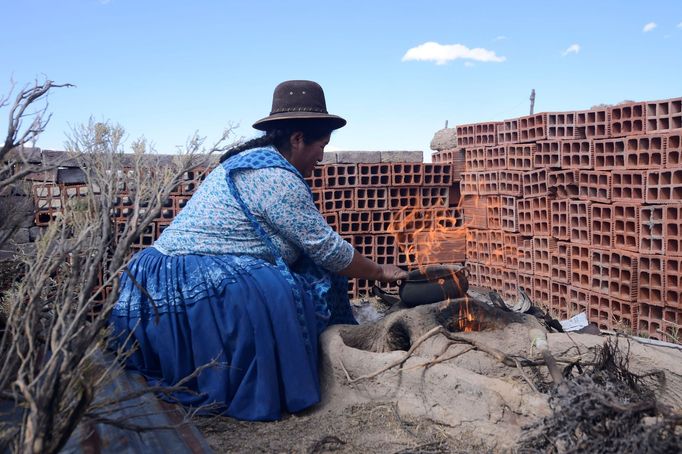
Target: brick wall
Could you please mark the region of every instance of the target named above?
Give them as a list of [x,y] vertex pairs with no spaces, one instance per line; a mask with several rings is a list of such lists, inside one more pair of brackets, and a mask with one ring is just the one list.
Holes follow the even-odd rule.
[[[564,318],[585,310],[590,319],[605,329],[628,327],[641,334],[664,340],[671,340],[660,331],[675,334],[682,321],[681,265],[682,256],[682,97],[666,100],[630,103],[585,111],[544,113],[500,121],[457,126],[457,139],[466,159],[461,184],[463,218],[472,240],[467,242],[467,264],[479,274],[473,276],[473,284],[486,284],[500,292],[507,292],[511,278],[534,299]],[[505,261],[492,260],[501,250]],[[449,154],[442,162],[450,162]]]
[[[456,206],[459,201],[459,180],[464,161],[459,152],[450,151],[449,162],[424,163],[422,152],[398,151],[379,152],[329,152],[308,180],[316,204],[330,225],[359,251],[380,263],[392,263],[411,268],[417,264],[460,263],[464,261],[464,238],[463,234],[450,235],[448,230],[456,225]],[[16,251],[17,245],[25,250],[30,250],[32,243],[60,212],[68,199],[86,194],[88,189],[79,168],[66,166],[57,170],[27,177],[21,194],[2,198],[0,207],[7,207],[6,211],[21,212],[20,228],[14,236],[12,244],[0,259],[9,259]],[[183,180],[165,203],[161,212],[133,246],[133,252],[150,246],[183,207],[200,184],[207,169],[197,168],[183,175]],[[112,216],[116,232],[121,231],[131,213],[130,204],[125,188],[121,187],[114,201]],[[365,296],[371,289],[372,283],[353,278],[348,292],[351,297]],[[54,158],[57,152],[34,149],[32,155],[36,163],[46,157]]]

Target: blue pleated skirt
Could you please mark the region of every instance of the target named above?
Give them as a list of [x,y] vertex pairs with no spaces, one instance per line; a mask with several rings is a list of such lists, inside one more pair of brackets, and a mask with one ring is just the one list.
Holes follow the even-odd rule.
[[197,377],[184,385],[191,391],[176,393],[173,397],[185,405],[196,407],[210,404],[215,412],[245,420],[276,420],[285,412],[297,412],[320,402],[320,390],[317,369],[318,335],[329,323],[355,323],[348,304],[346,279],[320,270],[293,273],[302,301],[297,310],[291,284],[273,264],[249,256],[203,256],[197,255],[167,256],[152,247],[136,254],[121,279],[121,293],[110,320],[113,330],[115,347],[125,343],[128,349],[136,344],[127,366],[142,372],[152,385],[171,386],[193,373],[199,367],[216,359],[221,365],[203,370]]

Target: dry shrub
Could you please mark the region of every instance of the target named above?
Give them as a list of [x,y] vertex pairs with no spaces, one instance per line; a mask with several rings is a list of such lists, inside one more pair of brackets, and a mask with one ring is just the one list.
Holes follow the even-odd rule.
[[[87,192],[67,200],[61,213],[48,227],[37,243],[34,255],[20,257],[26,270],[23,276],[3,298],[7,310],[6,327],[0,337],[0,391],[3,399],[13,399],[21,424],[0,423],[0,452],[7,448],[14,451],[42,453],[57,452],[63,447],[74,429],[84,418],[106,423],[107,410],[94,396],[121,371],[117,361],[105,362],[102,353],[107,343],[107,320],[118,296],[118,277],[125,267],[133,243],[139,235],[159,214],[163,204],[186,172],[198,166],[209,167],[215,151],[221,151],[231,132],[231,127],[216,144],[207,149],[202,138],[196,135],[189,139],[182,154],[160,157],[144,139],[133,141],[130,153],[125,153],[124,130],[121,126],[91,121],[73,131],[68,143],[69,159],[76,161],[85,174]],[[130,201],[130,217],[116,230],[111,216],[115,199],[123,189]]]

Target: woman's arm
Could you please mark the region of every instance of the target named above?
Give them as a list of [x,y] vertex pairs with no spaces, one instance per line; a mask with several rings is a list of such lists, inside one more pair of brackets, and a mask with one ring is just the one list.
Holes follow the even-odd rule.
[[353,278],[360,278],[368,280],[376,280],[384,282],[392,282],[407,277],[407,272],[394,265],[386,264],[382,265],[378,264],[356,251],[355,250],[351,263],[345,268],[338,272],[339,274]]

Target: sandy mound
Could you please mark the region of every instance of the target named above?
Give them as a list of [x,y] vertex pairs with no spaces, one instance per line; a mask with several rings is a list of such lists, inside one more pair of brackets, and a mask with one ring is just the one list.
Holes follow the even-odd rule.
[[[513,449],[522,433],[522,427],[539,421],[550,414],[547,392],[552,386],[546,367],[510,367],[466,343],[449,343],[443,335],[433,336],[420,345],[402,366],[389,369],[373,378],[356,380],[360,377],[374,373],[404,358],[406,351],[373,352],[347,346],[345,327],[334,326],[321,335],[323,401],[314,408],[273,423],[246,423],[227,418],[200,419],[197,424],[215,450],[221,452],[410,452],[420,453],[487,451],[503,452]],[[658,391],[659,400],[682,410],[682,352],[674,349],[648,346],[629,342],[630,364],[632,372],[643,373],[658,369],[665,371],[665,384]],[[520,323],[512,323],[502,329],[461,334],[483,345],[493,347],[509,355],[534,358],[526,326]],[[550,334],[549,345],[556,358],[581,358],[585,361],[594,356],[594,350],[604,343],[605,337],[582,334]],[[408,309],[412,315],[423,308]]]

